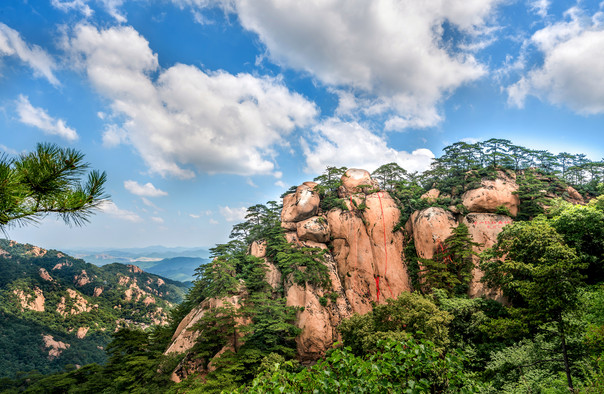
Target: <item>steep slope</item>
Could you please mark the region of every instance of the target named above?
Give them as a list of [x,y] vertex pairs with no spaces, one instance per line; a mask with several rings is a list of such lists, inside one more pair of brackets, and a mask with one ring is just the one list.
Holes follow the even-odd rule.
[[19,244],[13,241],[0,240],[0,348],[5,349],[5,356],[0,363],[0,376],[11,376],[20,371],[36,370],[45,373],[61,370],[65,365],[72,364],[82,365],[105,360],[104,348],[110,340],[110,336],[119,326],[134,326],[144,328],[167,322],[169,309],[181,301],[186,289],[184,284],[147,273],[134,265],[111,264],[101,267],[76,259],[54,250],[46,250],[30,245]]

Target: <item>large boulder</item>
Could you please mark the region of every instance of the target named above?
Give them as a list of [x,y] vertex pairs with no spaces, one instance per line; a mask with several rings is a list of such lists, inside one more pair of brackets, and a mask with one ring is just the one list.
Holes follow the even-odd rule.
[[[498,234],[502,231],[503,227],[509,224],[513,221],[509,216],[487,213],[472,213],[463,218],[463,223],[467,225],[470,234],[474,242],[482,244],[474,249],[476,252],[480,252],[491,247],[496,243]],[[472,277],[469,288],[468,294],[471,298],[484,296],[502,301],[502,296],[500,292],[487,288],[481,281],[484,274],[478,267],[479,260],[478,256],[473,256],[474,266],[472,273]]]
[[353,194],[365,192],[375,189],[379,189],[379,185],[377,181],[373,180],[369,172],[362,169],[348,169],[341,178],[342,182],[342,186],[339,190],[340,197],[346,198]]
[[296,222],[304,220],[316,215],[318,212],[320,200],[319,195],[314,190],[314,186],[309,186],[306,184],[302,184],[297,188],[295,193],[291,193],[283,197],[283,209],[281,215],[281,222]]
[[298,238],[302,241],[312,241],[320,243],[324,243],[329,241],[330,236],[330,232],[328,223],[325,217],[316,216],[297,223],[297,227],[296,230]]
[[520,203],[518,196],[514,194],[518,189],[515,179],[499,171],[496,180],[487,179],[483,179],[480,188],[467,191],[462,196],[462,203],[467,210],[472,213],[495,213],[501,205],[506,207],[512,216],[516,216],[518,212],[518,207]]
[[435,202],[438,198],[440,196],[440,192],[438,189],[432,188],[434,189],[431,189],[420,196],[421,199],[424,199],[429,202]]
[[411,220],[414,243],[417,254],[420,258],[431,259],[435,254],[440,243],[441,243],[452,234],[451,228],[457,226],[457,221],[452,213],[439,207],[431,207],[426,209],[416,212],[411,216]]

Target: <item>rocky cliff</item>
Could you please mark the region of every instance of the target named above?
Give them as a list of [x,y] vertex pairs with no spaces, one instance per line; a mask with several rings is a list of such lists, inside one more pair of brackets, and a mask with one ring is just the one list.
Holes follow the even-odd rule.
[[[249,253],[265,261],[267,268],[266,280],[276,293],[281,291],[287,305],[298,307],[296,325],[302,330],[296,339],[298,359],[304,362],[315,360],[323,355],[341,337],[337,329],[342,320],[356,313],[363,314],[372,310],[373,306],[412,290],[410,272],[404,252],[407,243],[413,241],[418,257],[432,259],[439,247],[452,234],[452,228],[464,223],[474,241],[480,244],[475,250],[479,252],[492,246],[504,226],[511,223],[518,212],[520,201],[516,193],[519,188],[515,176],[500,170],[494,178],[483,180],[476,188],[459,192],[461,205],[446,207],[433,206],[414,212],[404,226],[400,226],[401,207],[387,191],[381,190],[366,170],[350,169],[341,177],[341,185],[337,191],[341,206],[324,211],[321,207],[321,198],[315,182],[305,182],[293,192],[284,196],[281,214],[281,224],[288,242],[297,246],[318,248],[326,251],[323,263],[327,266],[331,285],[326,288],[308,283],[296,283],[291,276],[283,276],[277,266],[267,258],[265,241],[256,241],[250,246]],[[237,305],[244,297],[236,296],[225,300],[207,299],[185,318],[174,335],[168,353],[188,352],[194,344],[195,333],[191,326],[212,306],[227,301]],[[480,283],[482,276],[476,256],[468,294],[472,297],[486,297],[501,299],[501,295]],[[433,188],[421,197],[434,204],[442,192]],[[186,376],[186,366],[181,365],[177,375]],[[566,194],[578,200],[571,190]]]

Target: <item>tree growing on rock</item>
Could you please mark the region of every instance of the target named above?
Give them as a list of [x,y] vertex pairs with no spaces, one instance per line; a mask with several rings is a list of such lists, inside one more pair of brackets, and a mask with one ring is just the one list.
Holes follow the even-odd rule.
[[444,242],[438,245],[437,251],[432,259],[419,259],[423,266],[423,270],[419,273],[424,280],[427,287],[431,289],[437,288],[445,290],[450,295],[454,294],[458,295],[467,294],[469,283],[472,277],[472,270],[474,265],[473,256],[479,255],[474,251],[474,247],[478,247],[482,245],[473,241],[466,224],[461,223],[456,227],[451,227],[452,235],[447,238]]
[[372,178],[378,181],[382,189],[392,191],[400,181],[404,180],[408,174],[406,170],[400,167],[397,163],[393,162],[391,163],[385,164],[376,169],[372,174]]

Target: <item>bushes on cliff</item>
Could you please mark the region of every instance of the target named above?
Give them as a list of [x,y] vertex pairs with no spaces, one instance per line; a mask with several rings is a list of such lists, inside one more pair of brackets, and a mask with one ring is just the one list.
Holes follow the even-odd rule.
[[334,349],[326,359],[321,360],[311,368],[296,373],[291,371],[291,362],[275,363],[273,369],[258,376],[249,386],[238,389],[237,393],[265,393],[269,392],[304,393],[316,392],[325,393],[344,393],[348,392],[367,393],[425,393],[460,392],[471,393],[479,390],[463,370],[462,358],[456,353],[442,355],[431,341],[425,340],[418,340],[408,337],[404,339],[380,341],[376,343],[375,352],[358,355],[349,347]]
[[440,310],[430,298],[416,293],[408,293],[404,292],[396,299],[388,299],[386,304],[376,305],[372,311],[364,315],[356,314],[341,323],[339,327],[344,345],[350,347],[352,352],[358,355],[377,350],[379,340],[390,339],[400,340],[410,334],[419,339],[426,339],[431,341],[441,350],[449,343],[448,334],[448,326],[453,318],[450,313]]

